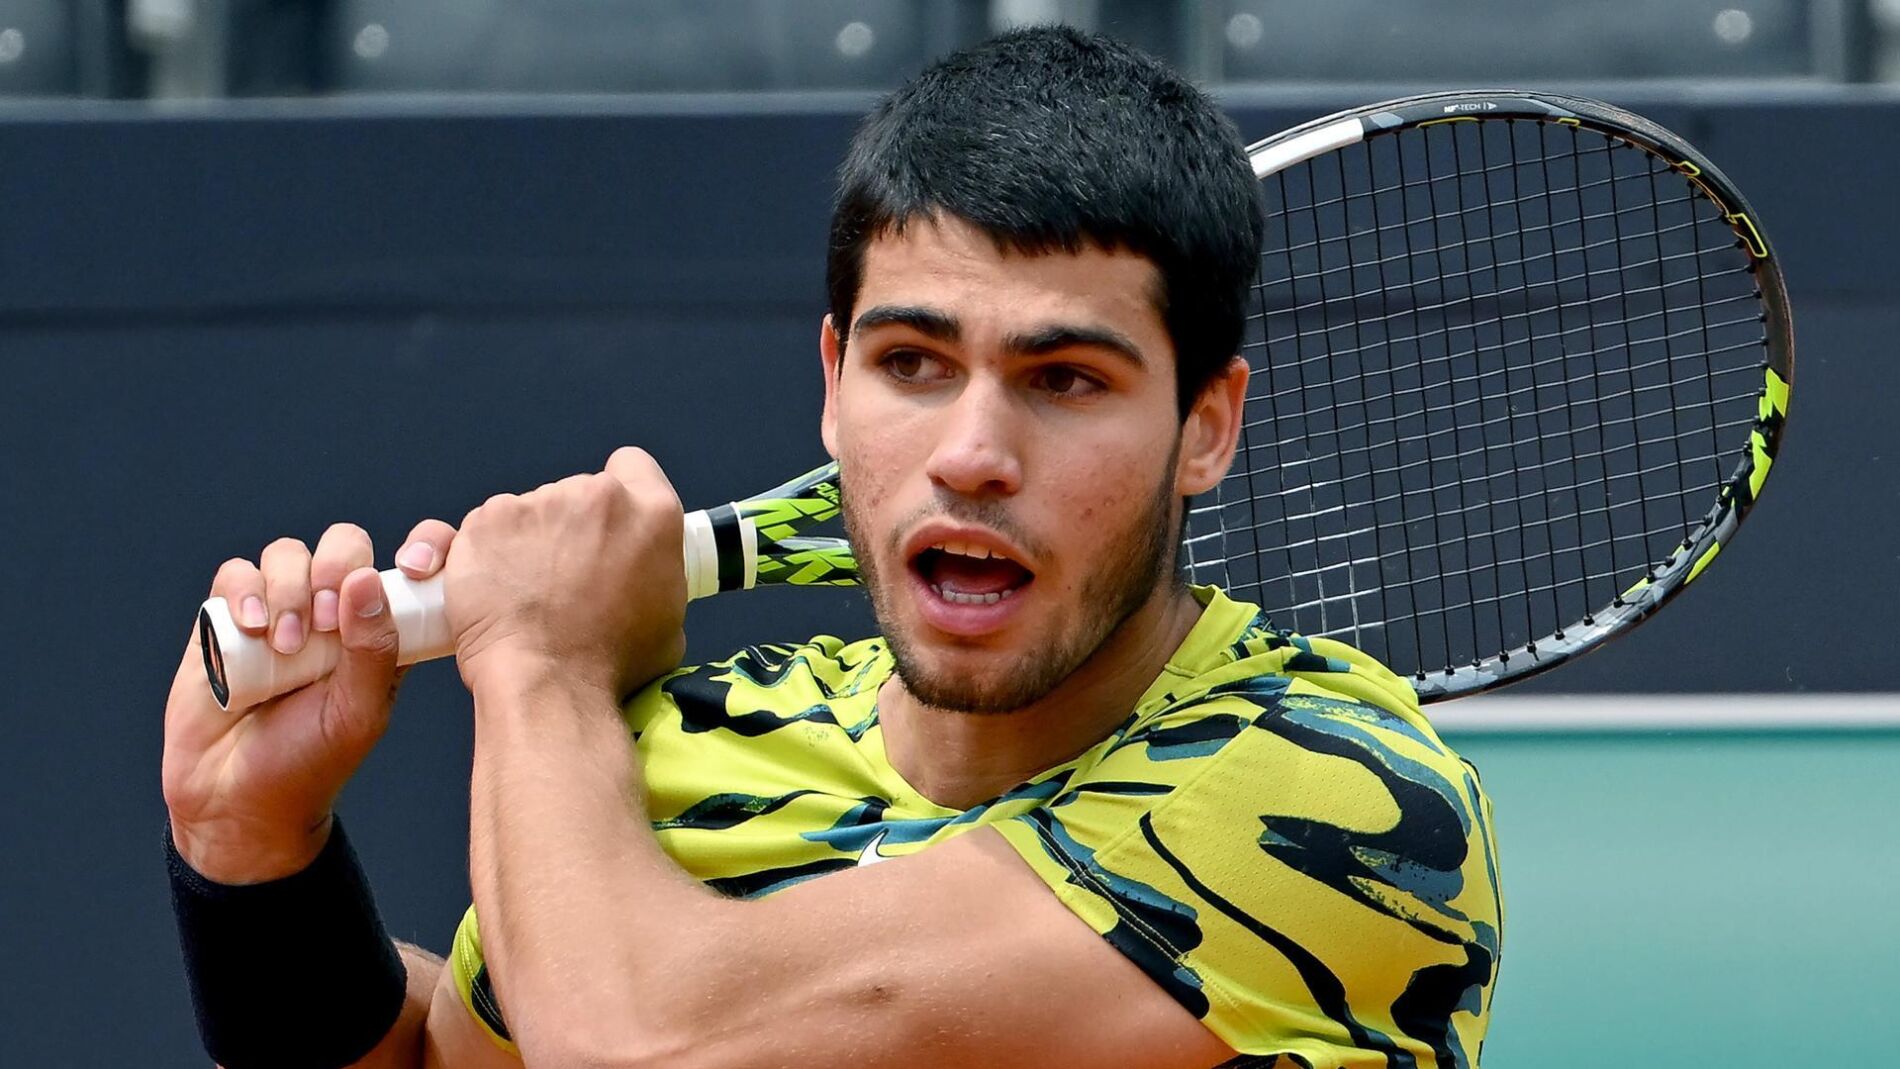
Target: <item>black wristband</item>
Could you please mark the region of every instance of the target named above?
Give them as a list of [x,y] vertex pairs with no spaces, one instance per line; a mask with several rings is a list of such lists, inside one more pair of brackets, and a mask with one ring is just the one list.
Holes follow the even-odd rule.
[[369,886],[339,822],[334,822],[328,843],[309,867],[288,877],[255,885],[216,884],[193,869],[178,853],[167,821],[165,848],[180,941],[201,1037],[207,1053],[226,1069],[339,1069],[361,1059],[383,1039],[400,1015],[405,1000],[406,969],[377,914]]

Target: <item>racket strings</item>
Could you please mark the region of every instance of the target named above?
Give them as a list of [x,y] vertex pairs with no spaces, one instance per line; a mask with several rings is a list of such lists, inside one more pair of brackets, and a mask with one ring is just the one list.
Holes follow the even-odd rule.
[[[1521,164],[1515,159],[1464,168],[1461,173],[1465,177],[1481,179],[1495,173],[1514,173]],[[1314,200],[1305,207],[1320,210],[1341,206],[1353,198],[1355,194],[1347,193],[1338,196]],[[1385,191],[1401,193],[1424,188],[1431,179],[1421,179],[1413,182],[1395,182],[1384,187]],[[1575,187],[1587,191],[1603,188],[1617,181],[1615,177],[1606,176],[1582,181]],[[1541,190],[1513,197],[1524,200],[1542,197]],[[1661,174],[1673,169],[1659,161],[1659,165],[1653,168],[1654,173]],[[1508,206],[1513,200],[1492,201],[1494,206]],[[1687,192],[1682,199],[1692,199],[1696,194]]]
[[[1523,486],[1525,474],[1542,474],[1555,483],[1568,474],[1574,482],[1577,462],[1591,459],[1607,464],[1619,453],[1636,451],[1633,443],[1612,446],[1606,449],[1580,451],[1573,457],[1537,460],[1513,472],[1497,473],[1487,477],[1487,482],[1515,476],[1510,485]],[[1488,494],[1485,499],[1460,509],[1446,511],[1443,515],[1478,514],[1500,505],[1518,506],[1550,496],[1546,490],[1537,488],[1513,494]],[[1304,512],[1281,509],[1278,518],[1286,522],[1315,521],[1345,513],[1349,506],[1342,503]],[[1680,463],[1667,460],[1631,469],[1630,474],[1636,478],[1657,477],[1684,469]],[[1374,508],[1401,505],[1405,495],[1404,490],[1382,494],[1369,488],[1366,497],[1354,499]],[[1706,482],[1683,486],[1679,492],[1684,494],[1719,489],[1727,481],[1722,476]],[[1720,425],[1720,429],[1740,430],[1754,426],[1754,419],[1736,419]],[[1219,531],[1188,537],[1190,545],[1222,537]],[[1574,519],[1578,513],[1547,511],[1547,519]],[[1271,495],[1264,495],[1249,502],[1255,505],[1275,500]],[[1415,462],[1405,466],[1419,470],[1424,465]],[[1460,456],[1478,456],[1477,449]],[[1678,534],[1687,534],[1687,528],[1677,527]],[[1288,542],[1286,546],[1297,546],[1304,543]],[[1344,537],[1340,533],[1327,537]]]
[[[1550,366],[1563,366],[1575,363],[1574,355],[1592,358],[1606,354],[1593,350],[1583,350],[1578,354],[1527,361],[1524,366],[1527,372]],[[1712,380],[1718,376],[1742,376],[1750,387],[1745,396],[1753,396],[1755,367],[1736,366],[1718,369],[1705,373]],[[1706,360],[1727,353],[1747,353],[1757,348],[1757,342],[1741,342],[1697,354]],[[1590,385],[1598,380],[1594,374],[1568,374],[1544,385],[1559,387]],[[1486,377],[1477,374],[1459,375],[1454,372],[1447,376],[1445,383],[1455,387],[1483,383]],[[1636,371],[1667,370],[1669,363],[1680,357],[1671,356],[1632,365]],[[1648,383],[1630,389],[1631,395],[1678,388],[1674,381]],[[1390,394],[1393,398],[1420,396],[1428,391],[1424,386],[1414,387],[1395,387]],[[1750,325],[1759,321],[1753,316],[1716,323],[1717,327]],[[1273,426],[1274,422],[1269,416],[1247,421],[1248,430]],[[1535,411],[1559,411],[1568,407],[1568,402],[1560,401],[1537,402],[1545,406]],[[1298,398],[1298,392],[1261,392],[1260,399]],[[1356,425],[1342,425],[1340,429],[1364,429],[1374,424],[1368,423]],[[1283,437],[1274,444],[1289,445],[1300,439]],[[1489,350],[1485,347],[1473,349],[1474,355],[1482,355]],[[1685,336],[1696,335],[1701,331],[1688,331]],[[1662,335],[1665,341],[1673,335]]]
[[[1695,277],[1660,283],[1654,286],[1637,286],[1622,288],[1617,292],[1584,298],[1576,303],[1580,309],[1595,303],[1619,303],[1632,296],[1662,293],[1669,288],[1706,284],[1710,278],[1699,274]],[[1733,249],[1733,245],[1678,253],[1654,261],[1631,264],[1631,269],[1661,266],[1670,261],[1695,261]],[[1587,282],[1591,276],[1622,277],[1629,271],[1612,268],[1603,268],[1555,280],[1558,285]],[[1434,306],[1408,310],[1404,314],[1439,312],[1465,302],[1470,297],[1461,295]],[[1472,326],[1491,326],[1522,313],[1501,306],[1499,315],[1488,320],[1473,321]],[[1752,307],[1757,306],[1757,297],[1752,292],[1732,296],[1719,303],[1747,303]],[[1629,316],[1626,321],[1633,324],[1662,315],[1661,309]],[[1368,325],[1388,322],[1400,313],[1387,313],[1366,318]],[[1312,337],[1323,338],[1330,332],[1326,327],[1308,326],[1304,331]],[[1318,312],[1324,304],[1315,300],[1311,305],[1290,310],[1294,312]],[[1739,267],[1726,273],[1753,277],[1747,267]],[[1558,336],[1587,328],[1577,327],[1566,330],[1561,329],[1546,336]],[[1388,342],[1419,340],[1400,335],[1389,338]],[[1502,267],[1522,267],[1523,262],[1498,265]],[[1608,243],[1601,243],[1598,248],[1608,247]]]
[[1662,564],[1705,522],[1753,424],[1765,338],[1751,262],[1718,208],[1664,159],[1587,129],[1526,121],[1452,122],[1375,137],[1266,179],[1270,230],[1246,340],[1255,373],[1235,474],[1192,509],[1185,552],[1194,575],[1260,601],[1281,627],[1348,639],[1414,676],[1510,654],[1584,621]]

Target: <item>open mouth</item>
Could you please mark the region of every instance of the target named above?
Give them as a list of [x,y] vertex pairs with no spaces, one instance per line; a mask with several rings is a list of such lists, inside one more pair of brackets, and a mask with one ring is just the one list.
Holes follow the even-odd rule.
[[1033,573],[1013,560],[985,546],[949,541],[934,544],[920,551],[911,563],[913,568],[934,593],[948,603],[965,605],[994,604],[1013,596],[1033,581]]

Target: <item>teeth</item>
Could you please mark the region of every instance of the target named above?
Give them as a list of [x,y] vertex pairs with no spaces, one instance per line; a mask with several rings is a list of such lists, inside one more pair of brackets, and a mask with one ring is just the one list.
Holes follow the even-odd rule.
[[975,594],[946,591],[939,585],[932,584],[931,589],[940,597],[954,604],[994,604],[1011,596],[1015,593],[1014,589],[984,594]]
[[933,544],[930,548],[936,550],[980,560],[993,558],[1008,559],[1001,554],[994,552],[988,548],[977,544],[952,541]]

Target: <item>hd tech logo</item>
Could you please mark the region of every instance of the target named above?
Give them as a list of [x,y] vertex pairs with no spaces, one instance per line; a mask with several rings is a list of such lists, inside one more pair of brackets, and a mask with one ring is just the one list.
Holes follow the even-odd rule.
[[1497,103],[1486,101],[1481,102],[1468,102],[1452,104],[1444,106],[1442,111],[1446,113],[1459,113],[1478,112],[1494,110],[1498,107]]

